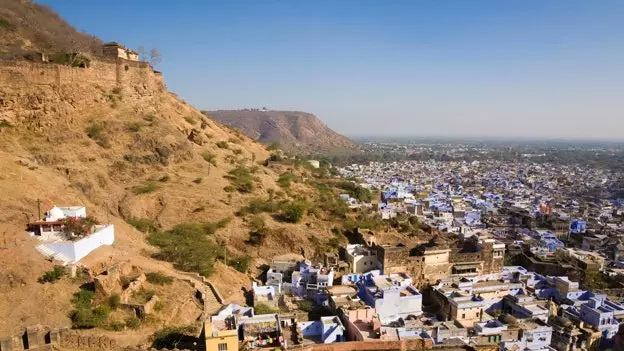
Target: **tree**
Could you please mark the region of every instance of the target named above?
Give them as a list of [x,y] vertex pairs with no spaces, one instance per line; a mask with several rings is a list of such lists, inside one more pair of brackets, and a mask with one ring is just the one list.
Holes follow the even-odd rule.
[[147,54],[144,46],[139,46],[137,50],[137,53],[139,57],[139,60],[145,62],[147,61]]
[[150,65],[154,66],[158,64],[162,61],[162,57],[159,50],[155,48],[154,48],[150,50],[150,57],[149,61]]

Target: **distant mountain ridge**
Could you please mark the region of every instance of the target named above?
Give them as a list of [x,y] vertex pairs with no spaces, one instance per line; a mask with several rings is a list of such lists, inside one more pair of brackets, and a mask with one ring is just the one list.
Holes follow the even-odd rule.
[[240,131],[249,137],[265,144],[278,143],[285,150],[289,151],[313,153],[319,151],[336,149],[349,150],[354,150],[358,148],[358,144],[331,129],[313,114],[299,111],[246,110],[218,110],[205,112],[213,119]]

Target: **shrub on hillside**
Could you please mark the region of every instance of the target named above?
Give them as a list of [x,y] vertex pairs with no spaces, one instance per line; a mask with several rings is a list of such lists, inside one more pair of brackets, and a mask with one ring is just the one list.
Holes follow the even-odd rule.
[[280,219],[286,222],[292,223],[296,223],[300,221],[303,217],[305,213],[306,209],[306,204],[301,201],[295,201],[293,202],[286,203],[282,205],[282,206]]
[[159,349],[195,349],[197,340],[194,335],[196,330],[191,326],[182,327],[178,326],[173,327],[166,327],[155,332],[152,336],[152,348]]
[[229,147],[228,143],[225,141],[220,141],[216,143],[216,146],[222,149],[228,149]]
[[155,224],[153,220],[148,218],[140,218],[135,217],[128,219],[127,222],[138,230],[145,233],[152,232],[156,230],[157,229]]
[[121,304],[121,299],[119,294],[113,294],[108,298],[107,303],[108,305],[111,310],[116,310]]
[[216,156],[215,154],[208,151],[206,151],[202,153],[202,156],[204,160],[210,163],[214,166],[216,166]]
[[280,175],[277,182],[282,188],[289,188],[292,182],[296,181],[297,177],[296,175],[290,172],[285,172],[281,174]]
[[136,329],[140,328],[141,324],[141,320],[137,317],[136,316],[132,316],[125,319],[125,326],[129,328],[130,329],[136,330]]
[[231,184],[238,192],[243,193],[249,193],[253,191],[254,185],[254,181],[253,177],[248,169],[244,167],[240,166],[228,172],[226,178],[230,180]]
[[253,214],[257,214],[265,212],[268,213],[272,213],[278,210],[278,205],[273,202],[274,201],[268,200],[263,200],[260,198],[255,198],[251,200],[247,206],[240,209],[239,212],[242,216],[248,213]]
[[65,269],[64,267],[59,265],[55,265],[53,269],[44,273],[39,279],[39,283],[46,283],[48,282],[53,283],[59,280],[67,274]]
[[356,199],[361,202],[372,202],[372,195],[371,191],[356,184],[356,183],[349,181],[342,181],[336,184],[341,189],[345,190],[352,197]]
[[147,272],[146,275],[147,281],[153,284],[160,285],[169,285],[173,283],[173,278],[169,276],[159,272]]
[[88,126],[86,127],[85,131],[88,137],[96,142],[100,146],[104,148],[110,148],[111,146],[108,136],[105,129],[104,125],[96,122],[90,122]]
[[212,239],[207,236],[214,233],[220,228],[226,225],[229,219],[225,219],[215,223],[205,223],[193,222],[180,224],[168,231],[152,233],[148,238],[148,242],[156,247],[160,248],[160,252],[154,255],[155,258],[174,263],[174,268],[190,272],[196,272],[209,277],[213,272],[215,258],[217,255],[218,247]]
[[267,146],[267,150],[269,151],[273,151],[281,149],[279,148],[281,147],[279,143],[275,142],[274,142]]
[[247,273],[251,264],[252,260],[252,258],[248,255],[243,255],[230,260],[228,260],[227,264],[238,271],[242,273]]
[[272,314],[279,313],[279,310],[268,305],[263,303],[256,303],[254,306],[254,314],[257,315],[268,314]]
[[86,329],[98,327],[103,327],[107,324],[108,316],[110,312],[110,308],[106,305],[92,306],[95,298],[95,294],[92,290],[81,289],[79,292],[75,293],[72,302],[74,309],[69,314],[69,318],[71,319],[73,327],[79,329]]
[[11,128],[14,126],[11,123],[5,120],[0,120],[0,128]]
[[133,132],[134,133],[139,132],[142,126],[142,124],[137,122],[130,122],[126,124],[126,128],[129,132]]
[[144,194],[151,193],[159,189],[160,187],[161,186],[156,183],[152,182],[146,182],[142,184],[137,186],[133,187],[133,192],[138,195],[140,194]]

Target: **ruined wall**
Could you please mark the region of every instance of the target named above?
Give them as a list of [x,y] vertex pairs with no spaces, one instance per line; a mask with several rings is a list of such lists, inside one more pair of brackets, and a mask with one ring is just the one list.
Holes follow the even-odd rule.
[[119,348],[115,340],[106,336],[90,335],[79,335],[76,331],[68,330],[62,330],[60,333],[60,344],[61,348],[93,350],[118,350]]
[[37,63],[25,61],[0,61],[0,87],[23,88],[40,85],[59,87],[65,85],[97,85],[107,90],[111,90],[116,87],[132,89],[143,89],[157,91],[163,91],[165,87],[161,74],[153,71],[147,63],[130,61],[121,60],[105,60],[91,61],[90,67],[84,68],[74,67],[49,63]]
[[75,331],[68,328],[58,329],[52,329],[41,326],[27,327],[23,334],[13,336],[13,337],[0,338],[0,351],[20,351],[31,350],[44,351],[60,349],[103,350],[108,350],[113,351],[119,349],[115,340],[106,336],[92,335],[80,335]]

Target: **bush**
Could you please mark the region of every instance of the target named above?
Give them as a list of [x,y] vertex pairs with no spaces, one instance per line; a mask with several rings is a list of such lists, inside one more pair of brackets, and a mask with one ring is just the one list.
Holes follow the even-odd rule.
[[133,192],[138,195],[140,194],[144,194],[151,193],[159,189],[160,185],[157,184],[152,182],[146,182],[141,185],[137,186],[133,188]]
[[124,330],[125,324],[122,322],[118,322],[114,321],[116,322],[109,322],[105,327],[104,325],[104,329],[111,331],[120,331]]
[[216,156],[215,154],[208,151],[206,151],[202,153],[202,156],[204,160],[210,163],[214,166],[216,166]]
[[215,258],[219,249],[219,247],[206,235],[213,234],[228,223],[229,219],[225,219],[215,223],[201,223],[195,222],[179,224],[169,231],[161,232],[156,232],[149,235],[148,242],[156,247],[160,248],[160,252],[154,255],[154,258],[160,259],[165,261],[172,262],[175,268],[190,272],[196,272],[209,277],[213,272]]
[[159,312],[161,312],[164,308],[164,304],[162,300],[158,300],[154,305],[154,311]]
[[53,269],[44,273],[42,277],[39,278],[39,283],[53,283],[59,280],[67,274],[64,267],[59,265],[55,265]]
[[371,191],[358,185],[353,182],[349,181],[343,181],[336,184],[341,189],[345,190],[352,197],[356,199],[361,202],[372,202],[372,195]]
[[224,149],[228,149],[229,147],[228,143],[225,141],[220,141],[216,143],[216,146],[219,148]]
[[142,126],[140,123],[136,122],[130,122],[126,124],[126,128],[129,132],[133,132],[134,133],[139,132]]
[[96,142],[100,146],[104,148],[110,148],[111,145],[105,130],[105,127],[101,124],[95,122],[91,122],[86,128],[85,131],[88,137]]
[[0,17],[0,28],[1,28],[12,31],[15,30],[15,26],[8,21],[7,19]]
[[248,193],[252,192],[254,187],[253,178],[250,172],[247,168],[240,166],[228,172],[226,178],[230,180],[231,184],[238,192],[243,193]]
[[121,299],[119,294],[112,294],[108,299],[107,303],[111,310],[116,310],[121,304]]
[[273,201],[269,200],[263,200],[259,198],[253,198],[246,207],[242,208],[238,211],[242,215],[249,213],[252,214],[257,214],[265,212],[272,213],[278,210],[278,206]]
[[72,327],[82,329],[100,327],[105,326],[111,309],[106,305],[101,305],[93,308],[93,303],[95,296],[95,292],[85,289],[81,289],[79,292],[75,293],[72,302],[75,309],[69,313],[69,318],[72,320]]
[[127,220],[127,222],[138,230],[145,233],[152,232],[156,230],[157,229],[155,224],[154,221],[148,218],[138,218],[134,217]]
[[152,299],[152,298],[155,294],[155,291],[151,289],[147,289],[143,287],[142,286],[139,290],[134,292],[133,294],[133,298],[138,301],[138,303],[142,304],[147,302]]
[[298,178],[293,173],[289,172],[285,172],[281,174],[280,175],[277,182],[282,188],[289,188],[292,182],[296,180]]
[[243,151],[240,149],[236,149],[232,150],[234,154],[234,155],[238,155],[242,154]]
[[191,116],[185,116],[184,119],[186,122],[193,125],[196,124],[196,120]]
[[159,179],[159,183],[160,182],[164,183],[169,181],[170,179],[171,178],[167,175],[164,176]]
[[12,124],[5,120],[0,120],[0,128],[12,128],[13,126]]
[[184,348],[194,349],[195,347],[196,338],[192,335],[196,332],[192,326],[187,327],[167,327],[155,332],[152,336],[152,348],[161,349],[186,349]]
[[173,282],[173,277],[164,274],[159,272],[148,272],[146,275],[147,281],[153,284],[160,285],[171,285]]
[[201,177],[198,177],[192,181],[194,182],[192,183],[199,184],[202,182],[202,178]]
[[252,260],[252,258],[248,255],[244,255],[236,258],[232,260],[228,260],[227,264],[231,267],[242,273],[247,273],[251,264]]
[[301,201],[294,201],[296,202],[285,203],[282,207],[281,219],[286,222],[292,223],[296,223],[300,221],[305,213],[306,209],[306,204]]
[[125,319],[125,326],[129,328],[130,329],[136,330],[136,329],[140,328],[141,324],[141,320],[137,317],[136,316],[132,316]]
[[272,314],[279,313],[279,310],[276,309],[266,304],[262,303],[256,303],[254,306],[254,314],[257,315],[268,314]]
[[267,150],[269,151],[273,151],[281,149],[279,148],[281,147],[279,143],[275,142],[274,142],[267,146]]
[[307,312],[311,312],[313,309],[314,305],[311,301],[307,300],[300,300],[302,301],[297,301],[296,303],[301,310]]

